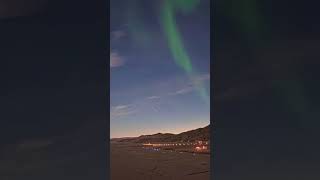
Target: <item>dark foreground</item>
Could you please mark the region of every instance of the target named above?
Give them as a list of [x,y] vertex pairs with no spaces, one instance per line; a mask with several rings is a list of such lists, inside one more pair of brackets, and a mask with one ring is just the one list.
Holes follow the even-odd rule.
[[126,143],[111,142],[111,180],[183,180],[210,180],[210,155],[206,154],[199,154],[187,153],[168,151],[156,151],[148,149],[143,149],[141,145]]

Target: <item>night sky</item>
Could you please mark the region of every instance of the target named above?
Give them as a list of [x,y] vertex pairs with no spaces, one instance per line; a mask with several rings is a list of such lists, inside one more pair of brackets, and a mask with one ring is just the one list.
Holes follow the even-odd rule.
[[0,56],[1,106],[0,121],[0,179],[95,179],[106,179],[107,159],[107,150],[105,140],[108,136],[108,89],[107,85],[108,79],[108,34],[107,7],[106,2],[101,3],[77,1],[54,1],[38,0],[27,1],[21,0],[0,1]]
[[[111,129],[111,137],[116,137],[137,136],[145,134],[151,134],[160,132],[177,133],[206,126],[210,123],[210,106],[209,102],[210,74],[210,11],[209,0],[201,1],[191,12],[187,13],[176,11],[174,17],[186,53],[190,58],[194,73],[189,75],[187,71],[176,63],[176,59],[170,50],[165,31],[165,26],[161,14],[164,8],[165,1],[147,1],[143,0],[135,1],[122,1],[112,0],[111,3],[110,35],[111,43],[110,66],[111,76],[110,82],[111,86],[110,93],[111,99],[110,103]],[[197,87],[196,83],[201,83],[208,95],[202,97]],[[190,4],[183,1],[181,6]]]

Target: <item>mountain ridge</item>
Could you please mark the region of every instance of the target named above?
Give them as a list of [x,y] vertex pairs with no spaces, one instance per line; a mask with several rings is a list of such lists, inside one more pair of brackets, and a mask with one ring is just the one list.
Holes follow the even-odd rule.
[[111,139],[111,141],[124,142],[142,143],[153,142],[190,142],[199,140],[204,141],[209,141],[210,137],[210,124],[204,127],[191,130],[183,132],[178,134],[166,133],[159,133],[148,135],[142,135],[137,137],[125,138],[115,138]]

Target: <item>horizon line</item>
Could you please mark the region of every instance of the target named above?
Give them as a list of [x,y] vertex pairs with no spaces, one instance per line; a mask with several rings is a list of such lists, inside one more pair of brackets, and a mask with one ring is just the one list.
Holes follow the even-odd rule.
[[136,138],[140,136],[147,135],[152,135],[160,133],[163,134],[175,134],[173,135],[181,134],[181,133],[189,131],[198,129],[203,128],[210,125],[210,122],[208,125],[200,127],[187,130],[182,131],[177,133],[164,132],[160,132],[148,134],[143,134],[136,136],[130,136],[116,137],[110,137],[110,139],[125,138]]

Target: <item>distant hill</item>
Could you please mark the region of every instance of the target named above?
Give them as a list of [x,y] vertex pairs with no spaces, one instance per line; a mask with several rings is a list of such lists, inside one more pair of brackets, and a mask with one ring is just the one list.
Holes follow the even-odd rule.
[[179,141],[184,141],[182,142],[190,141],[194,141],[198,140],[207,141],[210,139],[210,125],[207,126],[203,128],[199,128],[194,130],[192,130],[175,135],[168,139],[168,141],[172,142]]
[[123,142],[145,143],[150,142],[183,142],[200,140],[204,141],[208,141],[210,138],[210,125],[207,126],[203,128],[200,128],[180,133],[180,134],[163,133],[159,133],[151,135],[143,135],[138,137],[132,138],[120,138],[112,139],[112,141]]

